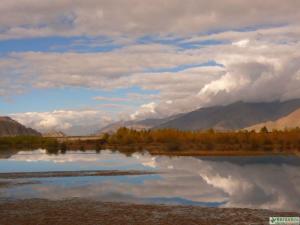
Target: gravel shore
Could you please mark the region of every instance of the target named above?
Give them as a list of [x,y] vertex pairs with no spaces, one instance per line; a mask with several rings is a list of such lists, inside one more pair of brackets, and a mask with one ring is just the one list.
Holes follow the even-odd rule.
[[190,206],[145,205],[139,204],[117,203],[107,203],[83,199],[71,199],[54,201],[41,199],[20,200],[0,199],[0,225],[52,225],[56,224],[63,225],[121,225],[205,225],[254,225],[269,224],[269,216],[300,216],[300,213],[284,212],[274,212],[266,210],[227,208],[210,208]]

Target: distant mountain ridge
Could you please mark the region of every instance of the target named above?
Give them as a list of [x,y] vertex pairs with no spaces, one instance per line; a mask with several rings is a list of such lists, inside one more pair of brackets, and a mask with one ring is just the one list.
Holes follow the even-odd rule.
[[300,99],[293,99],[295,100],[282,101],[250,103],[241,101],[223,106],[217,106],[202,108],[187,113],[183,113],[160,119],[146,119],[138,121],[120,121],[108,125],[99,130],[96,134],[106,133],[111,133],[122,127],[132,128],[137,130],[146,129],[155,129],[172,128],[182,130],[203,130],[212,128],[218,130],[233,130],[242,129],[250,126],[268,121],[276,120],[287,115],[300,108]]
[[241,129],[249,126],[267,121],[271,121],[276,120],[291,113],[292,112],[300,108],[300,99],[291,100],[282,102],[277,101],[271,102],[250,103],[242,102],[238,102],[224,106],[218,106],[203,108],[184,114],[172,120],[167,121],[158,125],[154,126],[154,129],[168,128],[172,128],[182,130],[203,130],[212,128],[219,130],[232,130]]
[[122,127],[126,127],[130,129],[140,130],[149,129],[150,129],[160,124],[176,118],[182,114],[177,114],[179,115],[176,115],[160,119],[155,118],[151,118],[142,120],[122,121],[117,121],[119,122],[112,123],[104,127],[95,133],[98,135],[104,133],[110,133],[114,132],[120,128]]
[[0,116],[0,137],[9,136],[41,136],[41,134],[33,129],[32,128],[28,128],[26,127],[14,120],[9,117],[2,116],[1,118]]
[[261,128],[265,127],[270,131],[274,129],[279,130],[290,129],[299,127],[300,129],[300,109],[297,110],[279,119],[274,121],[270,121],[254,125],[246,128],[248,130],[254,130],[258,131],[262,129]]
[[64,137],[67,135],[61,131],[48,131],[50,132],[43,133],[42,136],[45,137]]

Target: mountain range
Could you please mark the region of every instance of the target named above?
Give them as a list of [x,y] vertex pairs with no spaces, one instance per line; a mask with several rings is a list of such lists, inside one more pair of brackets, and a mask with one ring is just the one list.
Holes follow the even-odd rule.
[[29,128],[26,127],[14,120],[9,117],[0,117],[0,137],[7,136],[41,136],[41,134],[33,129]]
[[161,124],[153,127],[154,128],[172,128],[182,130],[203,130],[212,128],[218,130],[232,130],[241,129],[260,123],[268,121],[273,121],[285,116],[300,108],[300,99],[281,102],[277,101],[272,102],[258,103],[254,103],[238,102],[224,106],[218,106],[203,108],[187,113],[179,117]]
[[212,128],[218,130],[234,130],[246,128],[258,124],[268,121],[272,121],[277,120],[291,113],[300,108],[300,99],[296,99],[287,101],[261,102],[257,103],[237,102],[223,106],[217,106],[201,108],[191,112],[176,115],[161,119],[149,119],[137,121],[122,121],[111,124],[101,129],[98,133],[108,132],[112,132],[121,127],[124,127],[136,129],[155,129],[170,128],[182,130],[204,130]]
[[120,121],[112,123],[102,128],[98,131],[97,130],[96,134],[107,133],[111,133],[117,130],[121,127],[126,127],[128,128],[137,130],[150,129],[154,127],[164,123],[170,120],[172,120],[182,115],[183,114],[178,114],[176,115],[164,118],[159,119],[155,118],[151,118],[142,120]]

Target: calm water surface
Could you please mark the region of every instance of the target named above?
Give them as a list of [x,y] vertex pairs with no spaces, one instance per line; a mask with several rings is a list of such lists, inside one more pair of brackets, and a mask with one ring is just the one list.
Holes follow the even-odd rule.
[[0,159],[0,173],[23,172],[97,170],[147,170],[160,172],[156,174],[147,175],[68,177],[33,178],[23,179],[0,179],[0,183],[8,182],[16,185],[0,185],[0,198],[36,198],[59,199],[76,197],[96,199],[104,201],[120,201],[140,203],[154,203],[195,205],[219,207],[236,207],[259,208],[300,212],[300,158],[288,156],[256,157],[179,157],[151,156],[147,154],[134,154],[129,157],[120,153],[114,153],[110,151],[102,151],[99,155],[92,152],[69,152],[65,154],[53,155],[47,155],[43,149],[29,152],[20,152],[14,155],[4,156]]

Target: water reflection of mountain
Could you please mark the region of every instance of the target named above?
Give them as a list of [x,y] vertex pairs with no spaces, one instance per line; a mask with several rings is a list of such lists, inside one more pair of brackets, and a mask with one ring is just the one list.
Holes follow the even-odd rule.
[[13,156],[13,155],[17,154],[17,152],[11,151],[1,151],[0,154],[0,159],[7,159]]
[[238,156],[222,157],[214,157],[208,156],[206,157],[195,157],[195,158],[207,161],[222,162],[228,162],[234,164],[240,165],[255,164],[275,164],[279,165],[286,164],[291,165],[300,166],[300,157],[290,156],[252,156],[242,157]]

